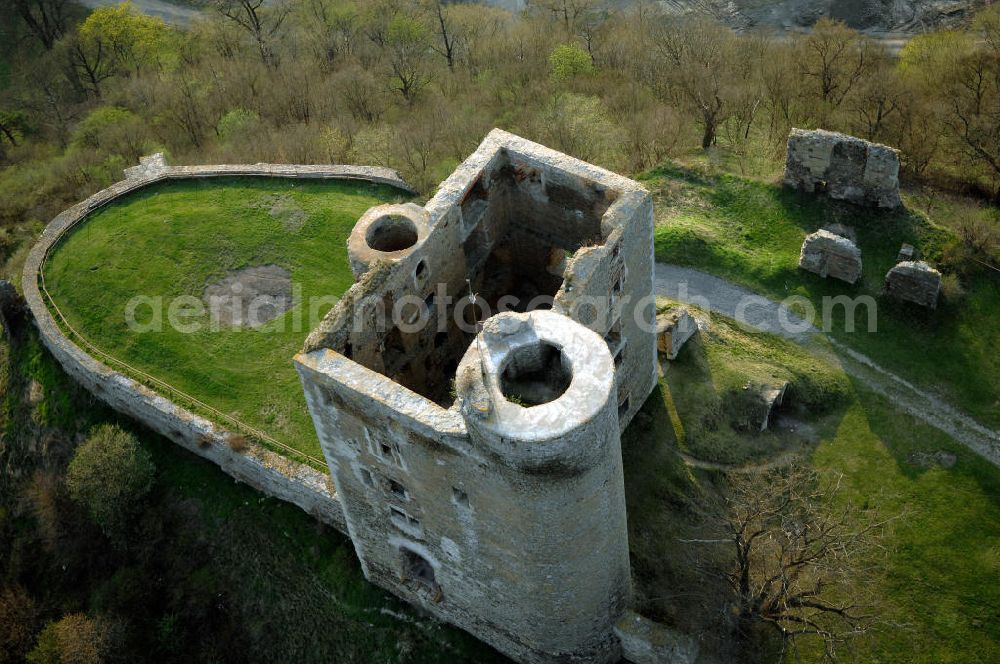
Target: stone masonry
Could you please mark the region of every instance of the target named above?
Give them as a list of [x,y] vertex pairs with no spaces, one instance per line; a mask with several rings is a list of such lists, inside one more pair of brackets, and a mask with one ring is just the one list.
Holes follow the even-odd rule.
[[899,263],[890,270],[886,276],[885,289],[886,294],[896,299],[910,302],[932,309],[936,308],[941,285],[941,273],[922,261],[904,261]]
[[810,131],[793,128],[788,139],[784,183],[793,188],[808,192],[823,193],[831,198],[866,206],[892,209],[902,205],[899,193],[899,161],[896,149],[843,134],[821,130]]
[[862,271],[862,262],[860,249],[849,239],[822,229],[807,236],[802,244],[799,262],[799,268],[819,275],[824,278],[831,277],[853,284],[860,278]]
[[496,129],[424,205],[383,205],[363,215],[347,245],[357,282],[308,339],[295,361],[362,569],[369,580],[467,630],[522,662],[613,662],[621,656],[621,643],[613,628],[630,604],[630,579],[620,434],[657,382],[653,292],[652,197],[635,182]]
[[657,316],[657,343],[658,351],[664,354],[668,360],[676,359],[682,347],[698,330],[697,323],[686,308],[675,307]]

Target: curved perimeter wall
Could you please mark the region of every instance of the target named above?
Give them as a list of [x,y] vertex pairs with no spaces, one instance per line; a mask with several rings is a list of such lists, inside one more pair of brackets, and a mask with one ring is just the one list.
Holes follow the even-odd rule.
[[228,474],[266,494],[294,504],[346,534],[343,511],[328,474],[284,457],[252,441],[236,450],[230,441],[236,434],[176,404],[167,398],[97,360],[67,338],[50,312],[39,284],[41,268],[49,253],[64,235],[93,211],[120,197],[146,186],[166,180],[234,176],[249,176],[320,179],[350,179],[390,185],[408,192],[413,191],[395,171],[386,168],[342,165],[302,166],[267,164],[195,166],[167,166],[161,155],[143,158],[141,165],[126,170],[127,178],[103,190],[58,215],[45,229],[30,253],[23,271],[22,288],[43,342],[67,373],[93,394],[114,409],[139,421],[188,450],[217,464]]

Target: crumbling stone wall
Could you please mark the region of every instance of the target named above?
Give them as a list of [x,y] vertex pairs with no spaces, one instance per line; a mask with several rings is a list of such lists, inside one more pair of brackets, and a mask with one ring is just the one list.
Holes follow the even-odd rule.
[[407,191],[409,187],[391,170],[372,167],[338,166],[234,165],[170,167],[160,155],[144,159],[142,166],[126,170],[127,177],[58,215],[46,228],[28,256],[23,270],[22,283],[25,298],[42,341],[66,372],[90,392],[116,410],[130,416],[197,455],[211,460],[231,476],[265,493],[296,505],[343,532],[347,530],[342,509],[327,474],[281,456],[253,442],[248,442],[243,450],[236,452],[229,443],[233,433],[189,411],[93,358],[65,336],[48,309],[39,286],[39,272],[45,258],[61,237],[93,211],[128,193],[162,180],[236,175],[336,179],[358,179],[396,186]]
[[843,134],[821,130],[810,131],[793,128],[788,139],[784,181],[787,186],[807,192],[822,193],[834,199],[877,208],[896,208],[902,205],[899,193],[899,161],[896,149]]

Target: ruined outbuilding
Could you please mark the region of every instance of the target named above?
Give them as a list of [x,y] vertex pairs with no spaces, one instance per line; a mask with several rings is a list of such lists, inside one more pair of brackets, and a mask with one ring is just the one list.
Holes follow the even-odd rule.
[[799,262],[799,268],[819,275],[824,278],[831,277],[853,284],[861,277],[863,267],[860,249],[851,240],[846,237],[822,229],[807,236],[802,244]]
[[887,274],[885,284],[885,293],[896,299],[909,302],[933,309],[937,306],[942,280],[941,273],[922,261],[903,261],[894,266]]
[[792,128],[788,140],[784,182],[787,186],[807,192],[823,194],[833,199],[871,207],[893,209],[902,205],[899,193],[899,158],[895,149],[844,134],[820,130],[810,131]]
[[656,322],[657,344],[658,351],[669,360],[675,360],[683,346],[698,330],[697,322],[685,308],[675,307],[657,315]]
[[363,572],[369,580],[467,630],[517,660],[527,662],[617,662],[623,651],[614,627],[629,606],[631,590],[620,433],[655,386],[657,379],[653,270],[653,216],[651,195],[636,182],[495,129],[425,205],[383,205],[364,214],[348,242],[349,257],[357,282],[310,336],[296,361],[310,410]]

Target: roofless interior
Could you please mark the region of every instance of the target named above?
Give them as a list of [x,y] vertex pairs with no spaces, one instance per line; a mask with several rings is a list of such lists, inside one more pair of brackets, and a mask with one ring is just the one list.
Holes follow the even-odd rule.
[[[429,261],[455,261],[465,268],[445,271],[451,276],[445,284],[423,283],[419,277],[423,262],[419,264],[410,290],[427,304],[431,323],[417,332],[406,332],[387,320],[380,359],[355,355],[354,359],[447,408],[453,403],[452,385],[458,363],[473,339],[476,322],[502,309],[520,311],[548,308],[561,287],[568,257],[583,246],[602,244],[601,219],[614,197],[606,188],[575,177],[542,170],[505,152],[481,175],[462,202],[461,255],[425,257]],[[472,306],[469,296],[469,283],[479,305]],[[442,291],[451,299],[444,302],[439,296]]]

